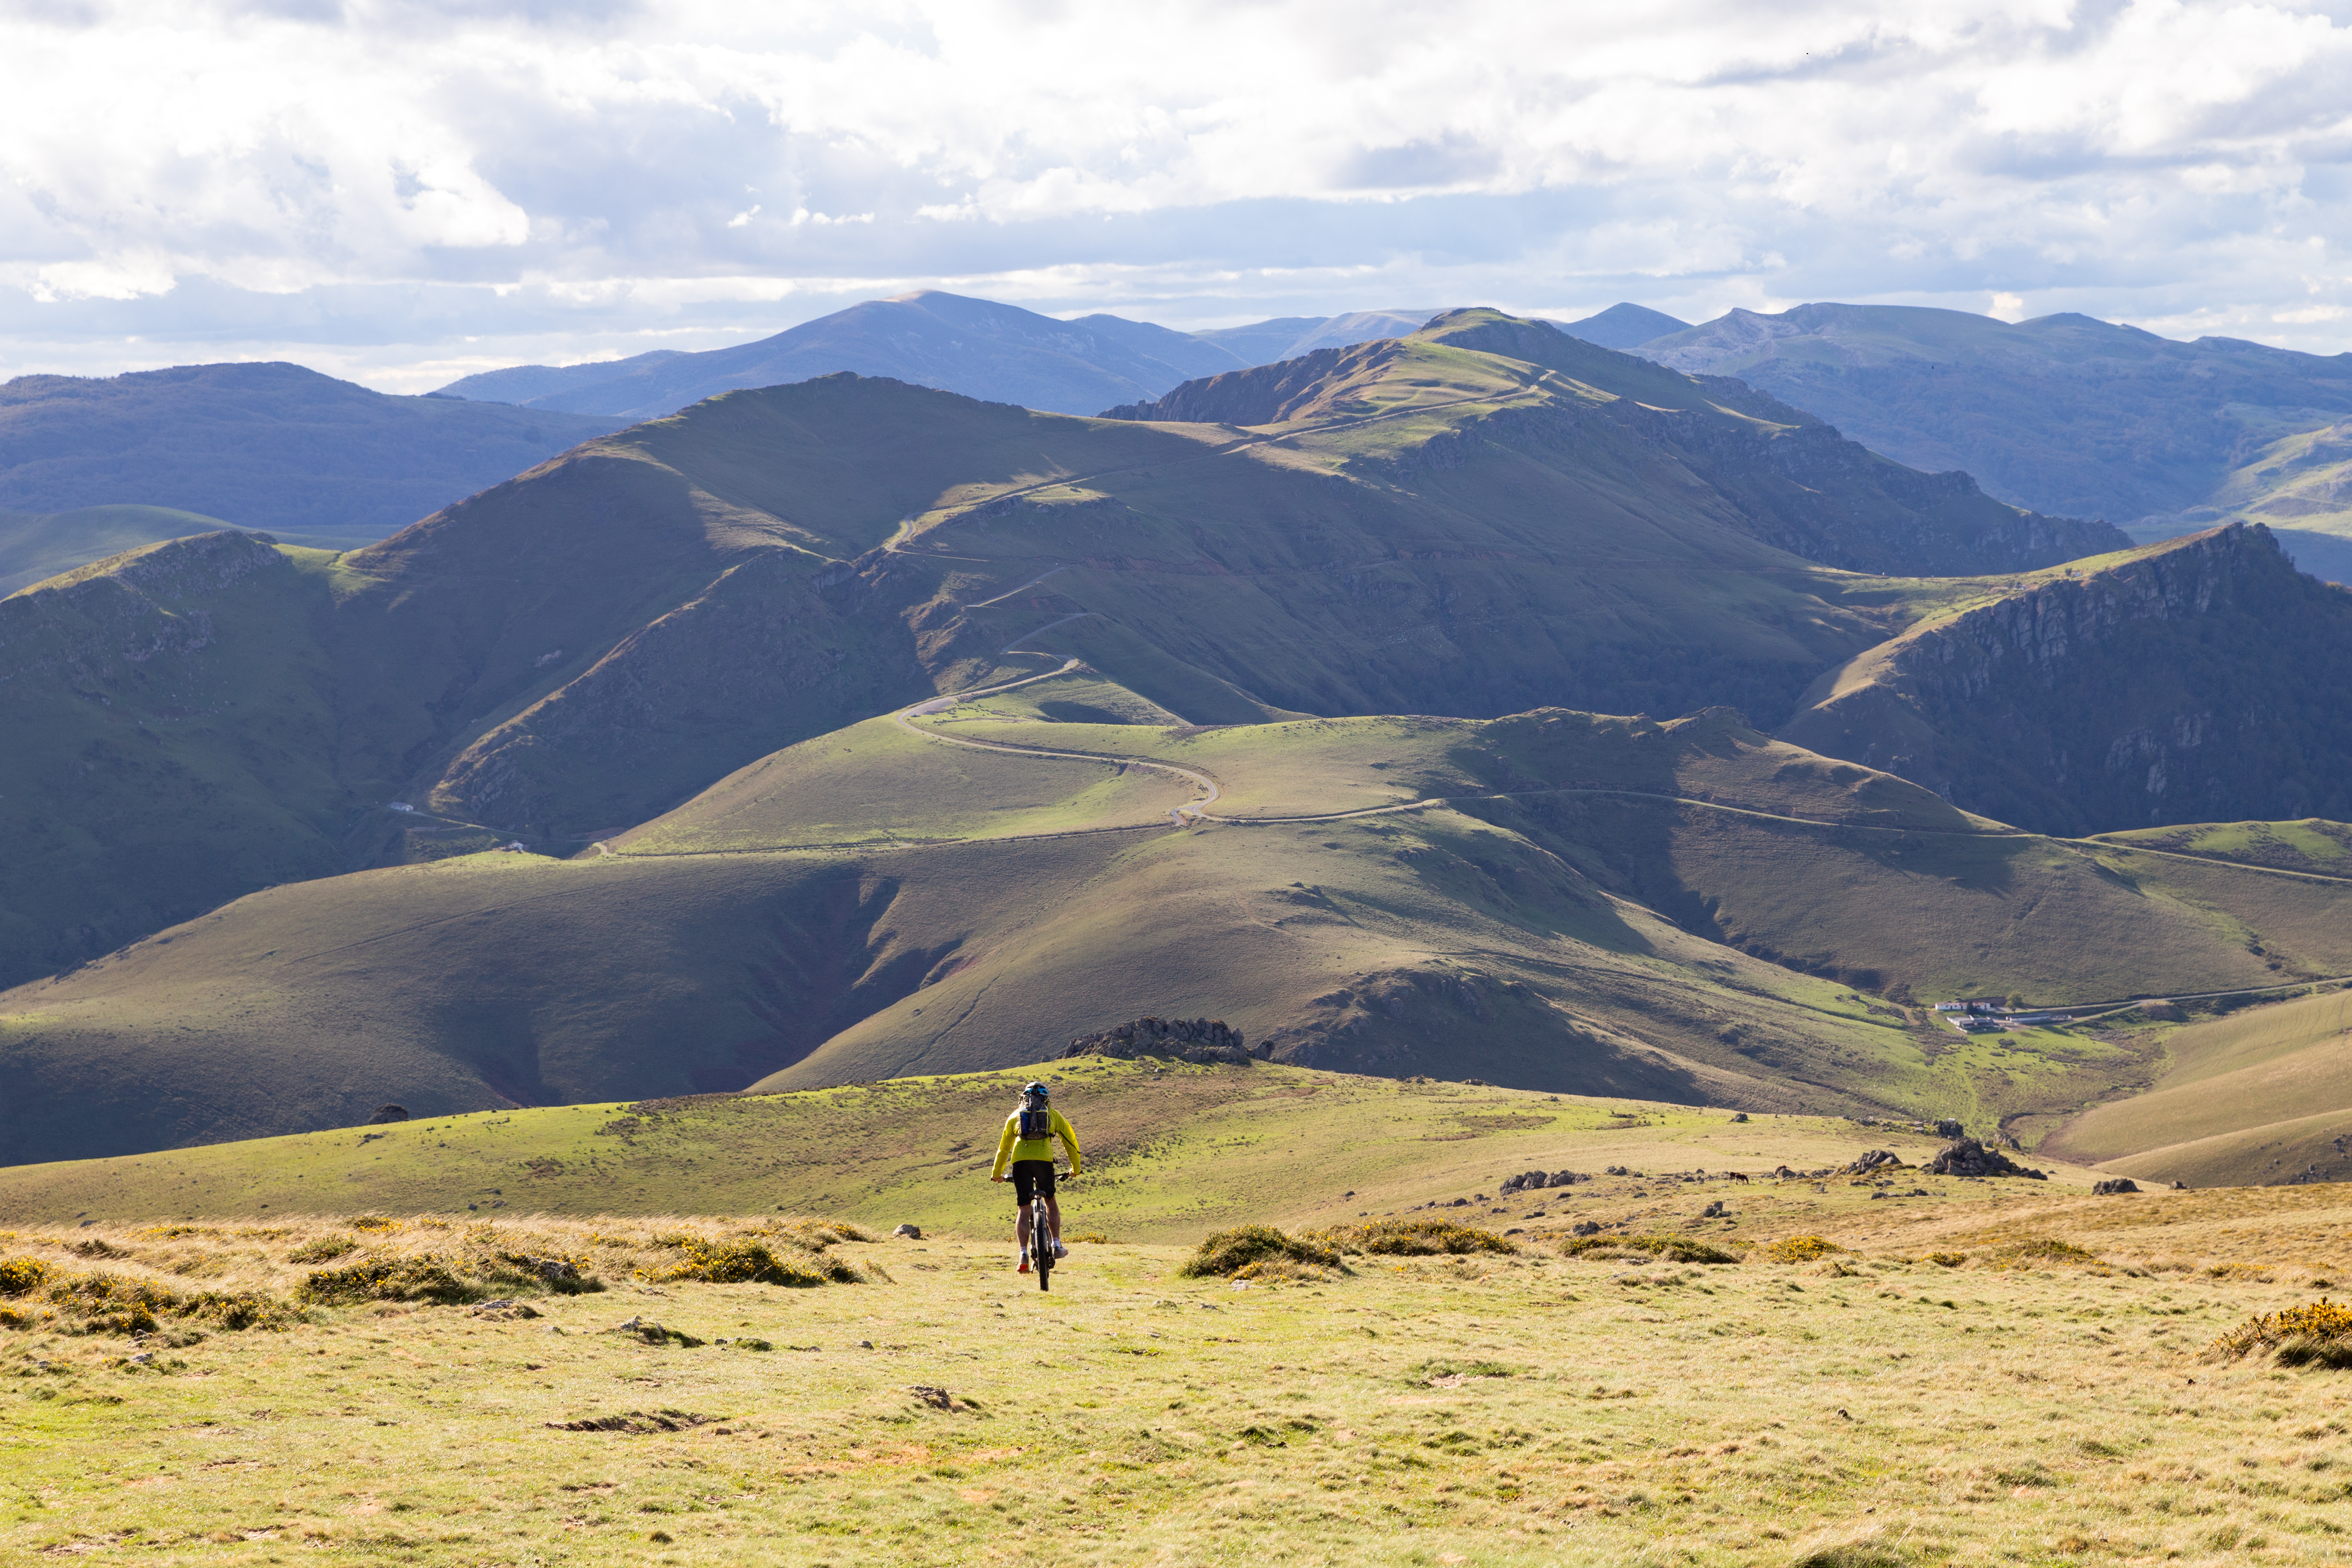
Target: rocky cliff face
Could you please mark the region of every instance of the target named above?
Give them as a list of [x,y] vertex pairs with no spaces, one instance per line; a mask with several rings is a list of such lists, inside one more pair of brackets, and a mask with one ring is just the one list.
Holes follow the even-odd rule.
[[2071,834],[2197,821],[2347,816],[2352,801],[2352,593],[2297,574],[2263,528],[2237,525],[2166,544],[2105,571],[2044,584],[1915,631],[1825,679],[1811,704],[1780,731],[1793,743],[1893,772],[1934,789],[1959,806],[2041,832]]

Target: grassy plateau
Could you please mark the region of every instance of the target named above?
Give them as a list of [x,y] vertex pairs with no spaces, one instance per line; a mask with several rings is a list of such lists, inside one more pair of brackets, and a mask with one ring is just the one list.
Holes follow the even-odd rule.
[[[1937,1142],[1904,1129],[1289,1070],[1063,1062],[1056,1091],[1095,1153],[1063,1197],[1072,1256],[1045,1294],[1010,1268],[1006,1195],[961,1158],[914,1155],[949,1132],[990,1144],[1012,1080],[914,1082],[778,1097],[526,1111],[293,1139],[0,1177],[1,1548],[35,1557],[160,1562],[1048,1563],[2322,1564],[2342,1562],[2349,1390],[2324,1362],[2215,1350],[2216,1341],[2336,1289],[2351,1210],[2337,1186],[2093,1195],[2073,1166],[2042,1180],[1938,1178],[1916,1168]],[[1304,1259],[1200,1274],[1192,1243],[1238,1220],[1285,1226]],[[1506,1196],[1502,1174],[1567,1166],[1591,1179]],[[1838,1169],[1874,1146],[1903,1162],[1858,1177]],[[70,1171],[89,1199],[66,1212]]]

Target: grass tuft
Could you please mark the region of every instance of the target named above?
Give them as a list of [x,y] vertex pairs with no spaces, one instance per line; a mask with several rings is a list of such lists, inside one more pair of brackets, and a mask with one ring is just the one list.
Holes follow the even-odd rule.
[[1213,1234],[1200,1243],[1193,1255],[1180,1267],[1179,1273],[1189,1278],[1234,1277],[1247,1269],[1257,1270],[1252,1277],[1267,1277],[1264,1266],[1276,1261],[1335,1269],[1341,1263],[1338,1250],[1311,1238],[1295,1237],[1268,1226],[1251,1225]]
[[1990,1260],[1995,1268],[2025,1268],[2058,1264],[2083,1266],[2102,1266],[2105,1262],[2098,1256],[2081,1247],[2053,1237],[2031,1237],[2014,1244],[1993,1255]]
[[1386,1256],[1462,1256],[1484,1253],[1515,1255],[1519,1249],[1515,1244],[1490,1231],[1444,1219],[1383,1220],[1364,1226],[1340,1227],[1312,1233],[1312,1239],[1338,1252]]
[[1564,1256],[1606,1255],[1619,1251],[1645,1253],[1664,1261],[1719,1265],[1741,1262],[1740,1255],[1695,1237],[1652,1235],[1618,1237],[1601,1236],[1575,1238],[1560,1245]]

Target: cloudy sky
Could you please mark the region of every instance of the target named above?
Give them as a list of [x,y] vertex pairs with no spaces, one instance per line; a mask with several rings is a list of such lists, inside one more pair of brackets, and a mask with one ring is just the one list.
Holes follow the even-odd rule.
[[2016,318],[2073,309],[2185,338],[2210,331],[2330,353],[2352,348],[2352,3],[1809,3],[1805,0],[904,0],[900,3],[629,4],[625,0],[294,0],[241,6],[178,0],[0,0],[0,373],[101,373],[208,359],[288,358],[392,391],[421,391],[478,368],[741,342],[872,296],[937,286],[1066,315],[1102,310],[1183,327],[1357,309],[1483,303],[1569,318],[1628,298],[1690,319],[1825,300],[1943,305]]

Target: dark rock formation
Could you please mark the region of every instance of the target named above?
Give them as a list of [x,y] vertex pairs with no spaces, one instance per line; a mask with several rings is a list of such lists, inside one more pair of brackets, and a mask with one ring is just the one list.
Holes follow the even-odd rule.
[[2133,1181],[2127,1178],[2112,1178],[2102,1180],[2094,1184],[2093,1192],[2096,1195],[2109,1195],[2136,1194],[2141,1191]]
[[1074,1039],[1061,1054],[1064,1058],[1093,1055],[1128,1059],[1148,1057],[1168,1057],[1197,1064],[1250,1065],[1254,1059],[1242,1034],[1220,1020],[1143,1017],[1100,1033]]
[[1843,1173],[1850,1174],[1865,1174],[1882,1170],[1904,1169],[1904,1163],[1893,1152],[1880,1149],[1867,1152],[1843,1168]]
[[1948,1144],[1926,1168],[1932,1174],[1985,1177],[2015,1176],[2039,1180],[2048,1179],[2043,1172],[2021,1166],[1998,1151],[1988,1148],[1975,1139],[1963,1138]]
[[385,1104],[378,1108],[369,1120],[370,1125],[408,1121],[411,1115],[404,1107],[395,1104]]
[[1565,1186],[1592,1179],[1589,1173],[1580,1173],[1569,1169],[1554,1173],[1533,1171],[1509,1175],[1502,1180],[1499,1190],[1505,1193]]

